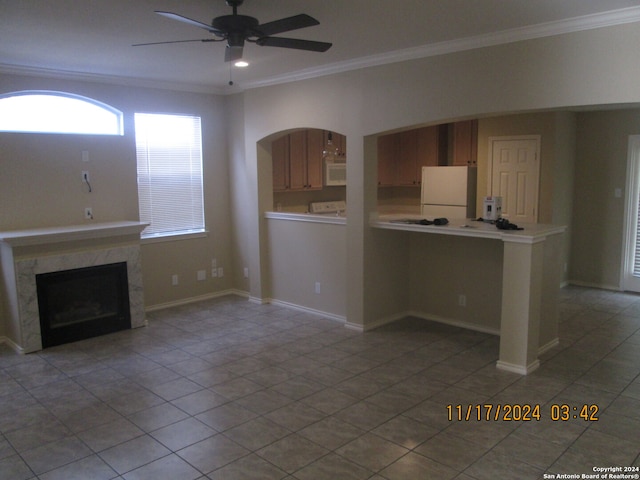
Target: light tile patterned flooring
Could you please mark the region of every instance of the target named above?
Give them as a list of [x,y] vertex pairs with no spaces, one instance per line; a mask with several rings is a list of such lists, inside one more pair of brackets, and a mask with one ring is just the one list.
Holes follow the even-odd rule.
[[[0,478],[13,480],[186,479],[216,480],[257,479],[341,480],[346,479],[538,479],[546,473],[592,473],[592,467],[640,466],[640,296],[572,287],[561,290],[560,346],[543,355],[541,369],[526,377],[497,370],[498,339],[492,336],[410,318],[365,334],[356,333],[331,320],[278,306],[256,305],[235,296],[150,313],[148,327],[65,345],[22,357],[0,345]],[[447,404],[541,404],[541,421],[448,421]],[[551,404],[599,405],[598,421],[551,421]]]

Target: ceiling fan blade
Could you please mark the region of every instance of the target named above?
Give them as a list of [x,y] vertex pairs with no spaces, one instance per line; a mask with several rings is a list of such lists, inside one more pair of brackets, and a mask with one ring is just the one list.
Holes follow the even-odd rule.
[[261,46],[266,46],[287,48],[320,52],[326,52],[332,45],[332,43],[314,41],[279,37],[264,37],[259,39],[255,42]]
[[179,43],[202,42],[210,42],[223,41],[223,39],[218,40],[214,39],[196,39],[192,40],[188,40],[166,41],[154,42],[134,44],[131,46],[144,46],[155,45],[166,44]]
[[304,14],[300,14],[295,16],[289,17],[259,25],[255,28],[261,34],[258,36],[269,36],[289,31],[312,26],[319,24],[319,21],[308,15]]
[[236,61],[241,59],[243,55],[243,46],[227,46],[225,50],[225,62],[229,62]]
[[200,28],[204,29],[212,33],[216,34],[220,34],[224,33],[205,23],[195,20],[189,18],[175,13],[162,11],[156,11],[154,12],[165,17],[185,23]]

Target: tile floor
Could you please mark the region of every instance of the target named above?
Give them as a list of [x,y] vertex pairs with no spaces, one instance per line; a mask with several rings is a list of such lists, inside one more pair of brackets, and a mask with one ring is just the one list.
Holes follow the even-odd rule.
[[[148,327],[66,345],[22,357],[0,345],[0,478],[13,480],[176,479],[226,480],[247,479],[333,480],[350,479],[539,479],[546,473],[592,473],[593,467],[640,466],[640,296],[572,287],[561,290],[560,346],[544,354],[541,369],[525,377],[495,369],[499,340],[492,336],[410,318],[366,334],[353,333],[334,321],[278,306],[256,305],[235,296],[150,313]],[[447,406],[461,404],[465,416],[467,405],[540,405],[541,421],[448,420]],[[552,421],[552,404],[598,405],[598,421]]]

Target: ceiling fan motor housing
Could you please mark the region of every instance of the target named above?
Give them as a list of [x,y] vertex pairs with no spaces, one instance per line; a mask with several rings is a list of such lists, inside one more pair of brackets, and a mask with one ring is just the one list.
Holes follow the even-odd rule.
[[245,38],[259,36],[257,29],[259,22],[256,18],[243,15],[227,15],[223,16],[217,17],[212,20],[212,27],[217,31],[228,32],[225,36],[229,41],[229,46],[243,46]]

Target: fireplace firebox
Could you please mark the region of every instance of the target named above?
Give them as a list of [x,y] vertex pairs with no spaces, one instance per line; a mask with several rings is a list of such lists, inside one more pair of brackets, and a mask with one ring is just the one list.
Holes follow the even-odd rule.
[[127,270],[126,262],[116,263],[40,274],[36,275],[36,282],[43,348],[59,345],[131,328]]

